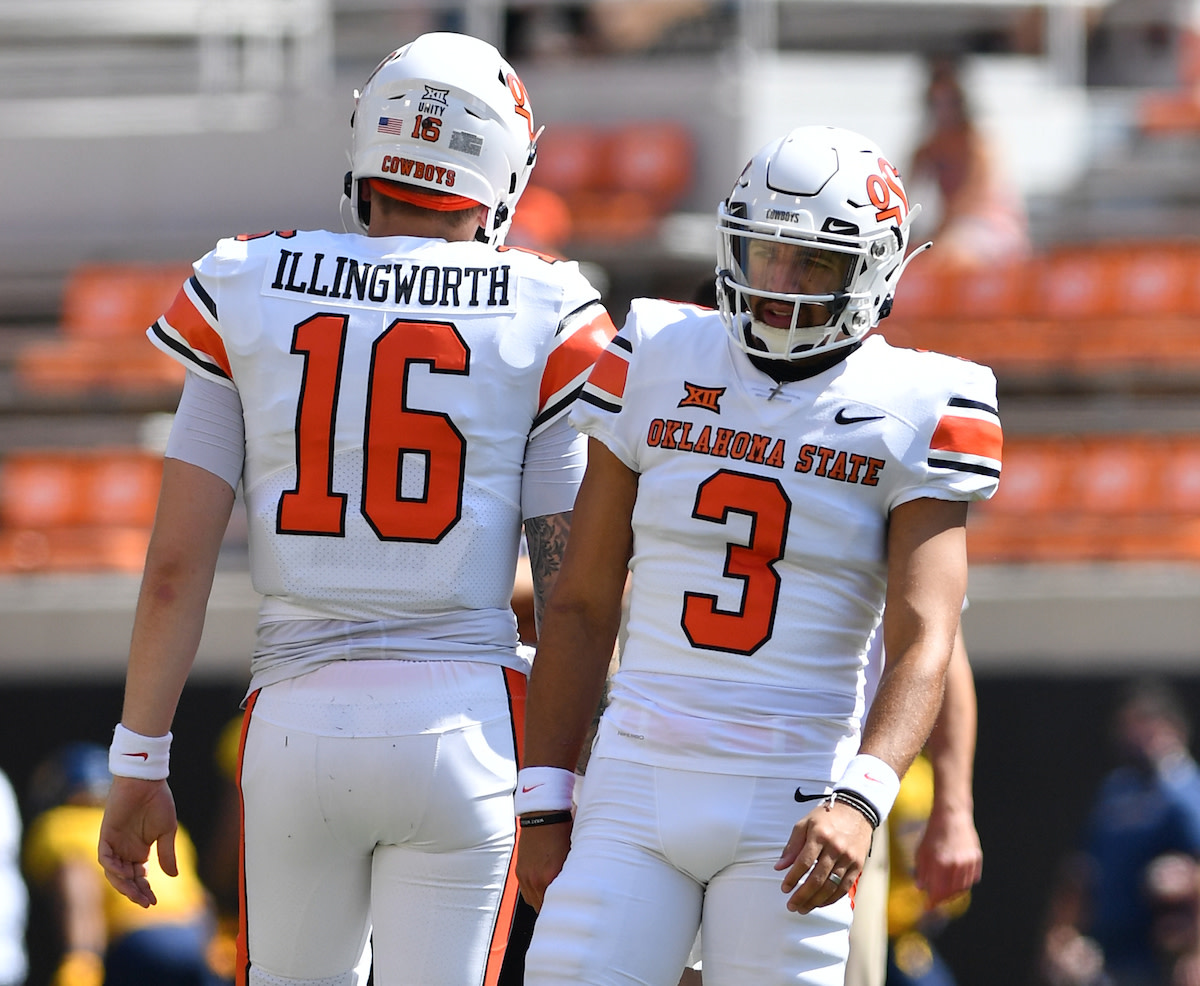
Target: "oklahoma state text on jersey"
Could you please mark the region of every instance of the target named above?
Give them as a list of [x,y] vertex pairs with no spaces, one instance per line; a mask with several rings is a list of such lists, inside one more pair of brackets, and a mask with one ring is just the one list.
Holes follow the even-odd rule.
[[[304,231],[222,241],[200,261],[169,311],[148,331],[152,341],[192,370],[239,391],[245,413],[246,454],[242,485],[248,507],[255,587],[267,596],[263,619],[431,620],[451,610],[487,612],[506,625],[520,527],[522,470],[527,441],[565,413],[616,328],[576,265],[471,242]],[[466,638],[460,617],[454,639],[467,648],[482,641]]]
[[[825,776],[832,762],[803,763],[808,750],[856,749],[870,639],[881,617],[885,597],[887,521],[893,507],[920,497],[975,501],[992,495],[998,483],[1002,440],[992,373],[986,367],[938,354],[893,348],[874,335],[837,365],[809,379],[778,385],[733,344],[715,311],[638,298],[623,329],[600,358],[571,417],[578,428],[601,441],[638,476],[628,640],[613,693],[615,706],[623,687],[641,675],[672,676],[671,693],[694,722],[741,723],[756,756],[775,757],[783,775]],[[794,720],[789,740],[777,728],[761,734],[762,750],[749,739],[757,723],[777,722],[782,709]],[[632,715],[620,725],[628,745],[652,726]],[[662,744],[663,757],[685,742],[677,735]]]

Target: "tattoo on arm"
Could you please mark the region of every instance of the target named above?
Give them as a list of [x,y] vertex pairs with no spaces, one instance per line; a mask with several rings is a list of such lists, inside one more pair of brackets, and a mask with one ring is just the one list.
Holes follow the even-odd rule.
[[546,600],[558,574],[570,529],[572,513],[569,511],[527,519],[524,525],[530,560],[534,595],[534,610],[535,626],[540,630]]

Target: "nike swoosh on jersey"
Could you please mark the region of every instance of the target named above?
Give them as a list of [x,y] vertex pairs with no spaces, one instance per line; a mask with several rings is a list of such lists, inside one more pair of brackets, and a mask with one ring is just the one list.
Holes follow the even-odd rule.
[[844,425],[879,420],[883,419],[886,415],[847,416],[846,412],[846,408],[841,408],[836,412],[834,420],[837,424]]

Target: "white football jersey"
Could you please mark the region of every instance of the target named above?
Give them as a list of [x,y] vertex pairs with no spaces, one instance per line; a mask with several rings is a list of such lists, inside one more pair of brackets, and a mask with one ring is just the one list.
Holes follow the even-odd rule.
[[602,442],[638,476],[628,636],[598,749],[644,762],[683,766],[708,756],[714,770],[723,756],[754,756],[757,773],[831,778],[857,750],[872,637],[885,603],[887,521],[893,507],[923,497],[970,501],[989,497],[998,483],[1002,440],[993,374],[984,366],[939,354],[894,348],[878,335],[867,338],[849,357],[811,378],[778,385],[734,345],[715,311],[638,298],[626,324],[600,359],[570,417],[577,428]]
[[573,263],[553,261],[531,253],[473,242],[300,231],[224,240],[199,262],[169,311],[148,332],[153,343],[192,370],[238,390],[244,410],[246,454],[242,482],[248,511],[253,582],[264,597],[262,620],[413,621],[435,639],[454,637],[459,649],[512,644],[509,608],[521,520],[522,467],[528,440],[564,414],[615,329],[595,291]]

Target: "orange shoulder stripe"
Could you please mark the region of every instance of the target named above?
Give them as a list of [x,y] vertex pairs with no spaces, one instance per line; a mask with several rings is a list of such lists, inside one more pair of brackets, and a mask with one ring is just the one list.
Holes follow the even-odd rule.
[[993,422],[963,416],[947,415],[940,419],[931,441],[931,449],[958,452],[997,460],[1001,459],[1003,439],[1001,426]]
[[627,358],[611,349],[606,349],[593,368],[588,381],[591,386],[618,399],[623,397],[629,369],[629,362]]
[[539,398],[539,411],[543,410],[554,396],[559,393],[578,377],[588,371],[617,332],[608,311],[601,310],[589,323],[580,327],[550,353],[542,377]]
[[181,288],[164,317],[169,326],[180,334],[185,341],[195,350],[210,356],[228,376],[232,377],[229,360],[222,339],[209,325],[197,309],[185,289]]

